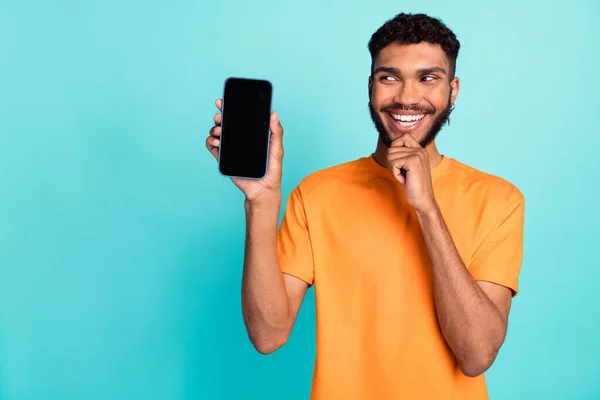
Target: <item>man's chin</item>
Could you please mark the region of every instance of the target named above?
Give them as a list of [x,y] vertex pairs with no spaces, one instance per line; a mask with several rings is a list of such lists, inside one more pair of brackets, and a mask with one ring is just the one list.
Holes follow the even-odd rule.
[[[424,129],[420,128],[416,130],[412,131],[404,132],[405,133],[396,131],[398,130],[386,128],[386,132],[387,140],[390,145],[395,140],[407,134],[411,135],[414,139],[420,143],[422,139],[426,136],[427,128]],[[383,144],[387,144],[386,141],[382,137]]]

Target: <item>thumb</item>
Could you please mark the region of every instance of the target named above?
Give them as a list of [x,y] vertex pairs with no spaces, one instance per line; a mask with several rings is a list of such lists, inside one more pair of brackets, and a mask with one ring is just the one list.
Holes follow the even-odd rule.
[[270,125],[272,145],[278,150],[282,149],[282,144],[283,128],[280,122],[277,112],[272,112],[270,119]]

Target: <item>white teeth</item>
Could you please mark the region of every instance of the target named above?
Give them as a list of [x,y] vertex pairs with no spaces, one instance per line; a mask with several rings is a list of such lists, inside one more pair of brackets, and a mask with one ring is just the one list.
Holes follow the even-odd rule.
[[421,120],[425,115],[426,114],[414,115],[409,115],[395,114],[391,114],[394,119],[399,122],[415,122]]

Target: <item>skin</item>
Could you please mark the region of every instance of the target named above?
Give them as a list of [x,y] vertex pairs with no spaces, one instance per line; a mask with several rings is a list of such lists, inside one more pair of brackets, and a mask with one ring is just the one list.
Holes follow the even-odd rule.
[[[424,149],[419,143],[429,130],[435,117],[447,106],[451,87],[453,92],[450,100],[453,104],[459,91],[459,79],[448,77],[449,66],[441,47],[422,43],[417,45],[389,45],[380,52],[373,69],[386,68],[370,77],[368,85],[370,100],[392,139],[392,144],[389,148],[379,139],[374,156],[375,160],[388,168],[403,189],[421,224],[431,262],[435,303],[440,327],[464,374],[472,377],[482,374],[491,366],[505,338],[512,296],[510,289],[488,282],[474,280],[463,263],[453,242],[435,199],[431,179],[431,169],[443,159],[433,141]],[[281,272],[277,256],[276,235],[282,197],[280,184],[283,155],[283,129],[275,112],[271,115],[271,138],[269,168],[264,179],[259,181],[232,179],[233,183],[245,194],[247,234],[242,285],[242,309],[249,339],[262,355],[274,352],[286,343],[309,285],[303,281]],[[434,112],[414,131],[405,134],[397,131],[383,110],[391,104],[400,104]],[[217,160],[222,114],[218,113],[206,142],[207,148]],[[218,110],[222,110],[222,102],[219,98],[216,103]],[[401,174],[401,169],[406,170],[406,177]]]

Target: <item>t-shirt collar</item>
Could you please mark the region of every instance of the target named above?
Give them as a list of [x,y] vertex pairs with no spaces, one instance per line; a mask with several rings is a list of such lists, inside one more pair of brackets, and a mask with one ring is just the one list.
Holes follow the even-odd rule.
[[[379,164],[374,158],[374,153],[369,156],[364,158],[368,169],[376,175],[384,177],[393,178],[389,170],[385,167]],[[442,154],[442,158],[440,162],[431,168],[432,182],[435,182],[447,169],[451,162],[451,159]]]

